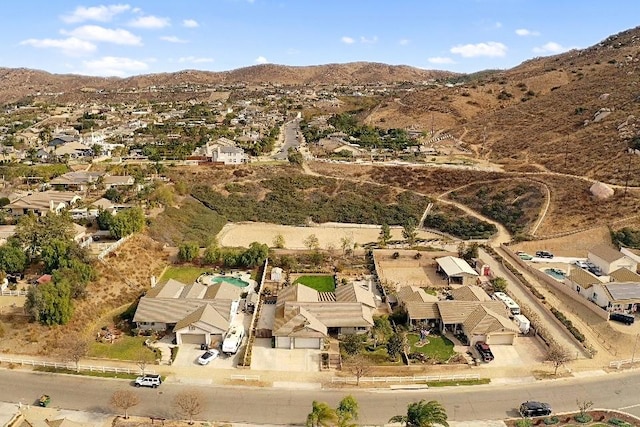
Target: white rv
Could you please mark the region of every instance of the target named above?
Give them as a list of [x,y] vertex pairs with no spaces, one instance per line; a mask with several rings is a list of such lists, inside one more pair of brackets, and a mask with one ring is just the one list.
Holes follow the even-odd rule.
[[520,309],[519,305],[512,300],[508,295],[502,292],[495,292],[492,297],[495,300],[502,301],[513,316],[520,314]]
[[519,314],[520,315],[514,315],[514,321],[518,326],[521,333],[527,335],[530,329],[530,322],[528,318],[523,315]]
[[235,354],[238,350],[241,344],[244,337],[245,332],[243,327],[238,325],[233,325],[227,332],[223,341],[222,346],[222,352],[228,355]]

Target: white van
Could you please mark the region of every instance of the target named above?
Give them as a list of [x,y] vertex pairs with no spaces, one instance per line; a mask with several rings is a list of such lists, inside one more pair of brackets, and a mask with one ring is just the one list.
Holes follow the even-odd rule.
[[235,354],[238,350],[241,344],[244,337],[245,332],[243,326],[233,325],[227,332],[223,341],[222,346],[222,352],[228,355]]
[[530,329],[530,322],[528,318],[521,314],[517,315],[514,315],[513,319],[514,321],[518,326],[521,333],[527,335]]

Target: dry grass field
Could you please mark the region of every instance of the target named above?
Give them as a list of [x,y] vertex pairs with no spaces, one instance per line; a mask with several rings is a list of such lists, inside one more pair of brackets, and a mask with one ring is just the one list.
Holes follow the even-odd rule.
[[50,354],[56,351],[61,338],[67,334],[76,334],[88,337],[93,335],[96,328],[111,323],[114,310],[132,303],[145,290],[149,288],[151,275],[158,276],[166,264],[167,257],[160,244],[143,235],[138,235],[127,241],[124,245],[107,257],[107,265],[96,263],[99,279],[87,285],[85,299],[74,300],[75,311],[72,320],[66,325],[51,328],[35,323],[30,323],[16,301],[16,307],[10,311],[6,308],[0,309],[0,320],[4,328],[4,335],[0,341],[0,352],[7,352],[25,354]]
[[[368,243],[375,243],[378,239],[381,229],[377,226],[340,224],[342,225],[321,224],[311,227],[301,227],[262,223],[227,223],[217,237],[219,242],[222,246],[237,246],[248,247],[253,241],[273,246],[276,236],[281,235],[284,239],[284,246],[288,249],[307,249],[304,242],[313,233],[318,239],[320,249],[332,248],[340,250],[342,245],[342,239],[347,238],[361,246]],[[391,227],[392,240],[403,240],[401,227]],[[419,239],[434,239],[440,236],[421,230],[418,234]]]
[[602,243],[611,243],[611,238],[609,229],[605,226],[595,228],[561,237],[531,241],[520,242],[509,247],[514,251],[522,250],[532,255],[539,250],[549,250],[555,255],[559,256],[582,257],[587,257],[588,250]]

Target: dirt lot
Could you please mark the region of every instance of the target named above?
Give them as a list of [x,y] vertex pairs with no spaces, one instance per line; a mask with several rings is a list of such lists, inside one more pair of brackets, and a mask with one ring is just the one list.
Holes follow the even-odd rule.
[[587,257],[588,250],[602,243],[610,243],[611,239],[609,231],[606,226],[600,227],[566,236],[551,239],[523,242],[510,246],[511,249],[515,251],[521,250],[533,255],[539,250],[547,250],[558,256]]
[[[418,252],[414,250],[400,250],[387,249],[383,250],[374,250],[374,257],[378,266],[378,274],[382,283],[394,283],[398,286],[403,285],[412,285],[422,287],[446,287],[447,283],[442,277],[436,273],[436,265],[435,258],[451,255],[456,256],[455,253],[443,251],[420,251],[421,258],[416,260],[415,256]],[[398,252],[400,256],[394,260],[393,255],[394,252]]]
[[[313,234],[318,238],[320,248],[326,248],[330,245],[337,249],[341,248],[341,239],[346,237],[351,239],[359,245],[377,241],[380,233],[380,228],[367,225],[340,226],[328,225],[321,225],[310,227],[300,227],[263,223],[227,223],[218,235],[218,239],[221,246],[240,246],[247,247],[255,241],[272,246],[275,237],[279,234],[284,237],[286,249],[306,249],[304,241],[307,237]],[[402,240],[402,227],[391,227],[392,240]],[[419,239],[434,239],[440,236],[421,230],[418,234]]]

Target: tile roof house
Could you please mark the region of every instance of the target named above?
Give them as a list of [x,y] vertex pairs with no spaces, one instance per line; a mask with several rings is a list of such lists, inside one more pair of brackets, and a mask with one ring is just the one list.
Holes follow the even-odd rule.
[[280,291],[276,299],[275,319],[273,325],[272,334],[275,338],[275,348],[309,348],[320,349],[323,345],[324,338],[330,335],[361,333],[370,329],[373,325],[373,319],[372,314],[375,307],[375,301],[370,291],[356,284],[341,285],[336,289],[335,296],[330,298],[324,293],[301,284],[294,284]]
[[9,209],[12,214],[18,216],[33,213],[37,216],[44,216],[50,213],[58,214],[64,209],[72,206],[82,198],[78,195],[70,192],[50,191],[44,191],[27,195],[13,202],[6,205],[4,209]]
[[140,300],[133,319],[139,329],[175,332],[177,344],[205,344],[210,345],[216,341],[220,341],[236,315],[242,289],[227,282],[223,282],[207,285],[197,282],[187,285],[176,280],[171,279],[164,284],[153,287]]
[[76,191],[84,191],[90,188],[94,188],[100,177],[101,177],[105,174],[102,172],[75,171],[77,172],[68,172],[49,181],[49,185],[59,190]]
[[588,259],[596,265],[601,268],[602,272],[606,275],[618,269],[623,267],[635,272],[637,269],[638,263],[618,250],[606,244],[602,244],[593,248],[588,251]]

